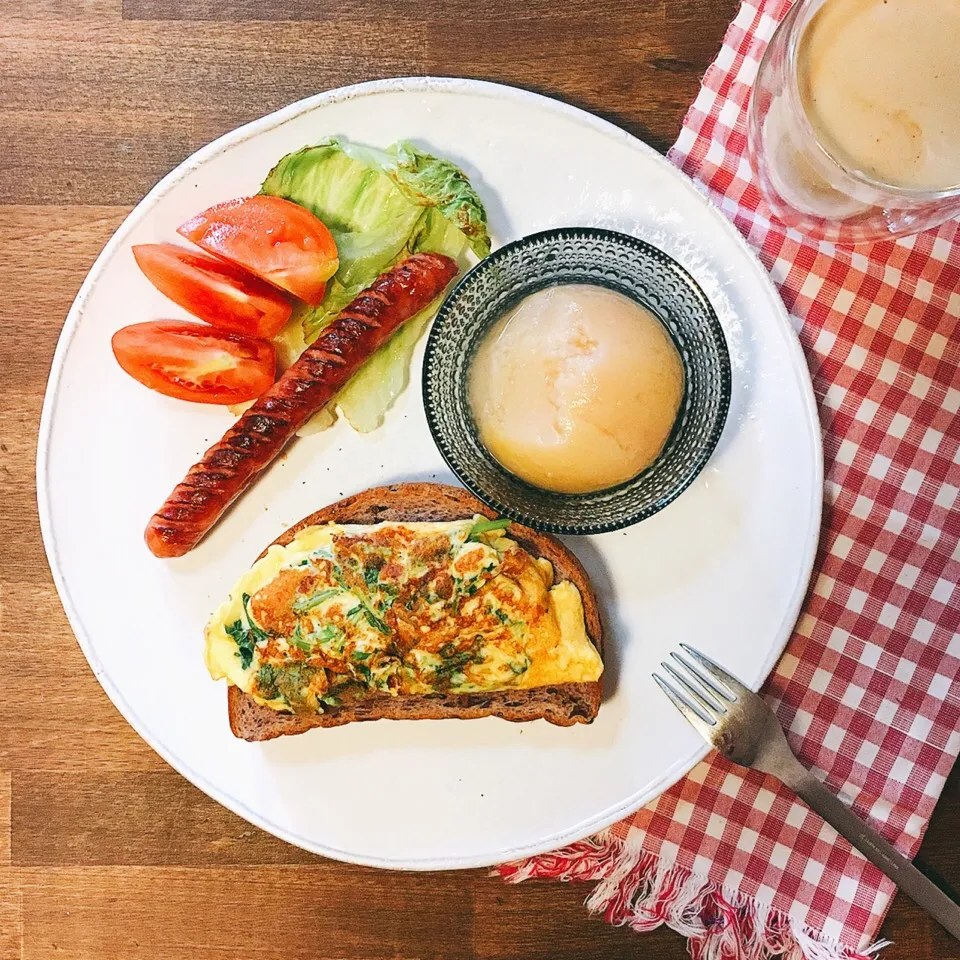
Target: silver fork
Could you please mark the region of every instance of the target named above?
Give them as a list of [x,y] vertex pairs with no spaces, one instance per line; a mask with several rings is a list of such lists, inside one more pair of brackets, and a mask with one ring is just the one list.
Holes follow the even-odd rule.
[[864,823],[796,759],[771,708],[757,695],[708,657],[686,644],[680,644],[687,657],[672,652],[673,664],[665,662],[661,664],[669,679],[654,673],[654,678],[676,707],[704,739],[731,762],[773,775],[787,786],[955,937],[960,939],[960,907],[869,826]]

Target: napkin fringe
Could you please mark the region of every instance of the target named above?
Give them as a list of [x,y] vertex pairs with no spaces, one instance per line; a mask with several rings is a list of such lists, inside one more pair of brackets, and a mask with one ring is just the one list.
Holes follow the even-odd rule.
[[570,881],[599,881],[585,901],[589,910],[615,925],[625,925],[640,933],[665,925],[685,937],[692,960],[771,960],[774,956],[787,960],[869,960],[890,941],[880,941],[860,950],[849,949],[812,929],[796,923],[785,914],[735,890],[727,889],[675,864],[640,849],[607,831],[597,836],[539,856],[498,866],[494,871],[508,882],[517,883],[530,879]]

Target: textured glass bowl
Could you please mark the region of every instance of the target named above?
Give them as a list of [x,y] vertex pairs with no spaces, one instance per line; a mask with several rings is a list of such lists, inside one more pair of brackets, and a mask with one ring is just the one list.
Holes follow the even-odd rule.
[[[683,492],[705,466],[719,439],[728,412],[731,390],[731,366],[725,338],[713,307],[692,277],[676,261],[651,245],[627,235],[595,228],[562,228],[534,234],[503,246],[471,270],[457,285],[440,310],[427,341],[423,373],[423,397],[428,425],[443,457],[462,483],[498,513],[540,530],[564,534],[594,534],[618,529],[651,517]],[[524,297],[549,286],[572,283],[596,284],[624,294],[651,310],[661,321],[679,350],[685,376],[685,393],[675,426],[658,460],[636,477],[615,487],[587,494],[562,494],[536,488],[507,471],[481,443],[468,401],[468,378],[473,357],[488,328]]]

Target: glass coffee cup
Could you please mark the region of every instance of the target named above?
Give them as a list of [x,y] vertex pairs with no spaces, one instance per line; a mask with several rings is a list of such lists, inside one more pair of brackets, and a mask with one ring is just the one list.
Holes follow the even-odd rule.
[[960,6],[953,0],[799,0],[775,32],[760,66],[749,109],[748,138],[751,161],[764,197],[777,219],[813,238],[851,244],[912,234],[960,216],[960,56],[954,42],[960,40]]

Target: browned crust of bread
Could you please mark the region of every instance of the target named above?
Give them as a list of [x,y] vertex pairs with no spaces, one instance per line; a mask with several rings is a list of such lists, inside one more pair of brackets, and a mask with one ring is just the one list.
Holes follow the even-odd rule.
[[[228,688],[228,711],[231,730],[236,737],[255,742],[300,733],[312,728],[338,726],[349,722],[382,719],[470,719],[493,715],[516,723],[541,718],[560,726],[593,722],[600,705],[602,688],[599,682],[557,684],[549,687],[484,693],[378,697],[347,706],[327,708],[323,714],[305,715],[282,713],[257,703],[251,696],[231,684]],[[286,546],[303,527],[330,522],[368,524],[383,522],[448,521],[480,514],[492,518],[498,515],[465,489],[437,483],[415,482],[373,488],[339,501],[307,517],[278,537],[273,543]],[[546,558],[554,565],[555,581],[569,580],[578,588],[582,599],[588,635],[602,656],[602,627],[596,598],[586,574],[578,559],[556,538],[513,522],[508,534],[532,555]]]

